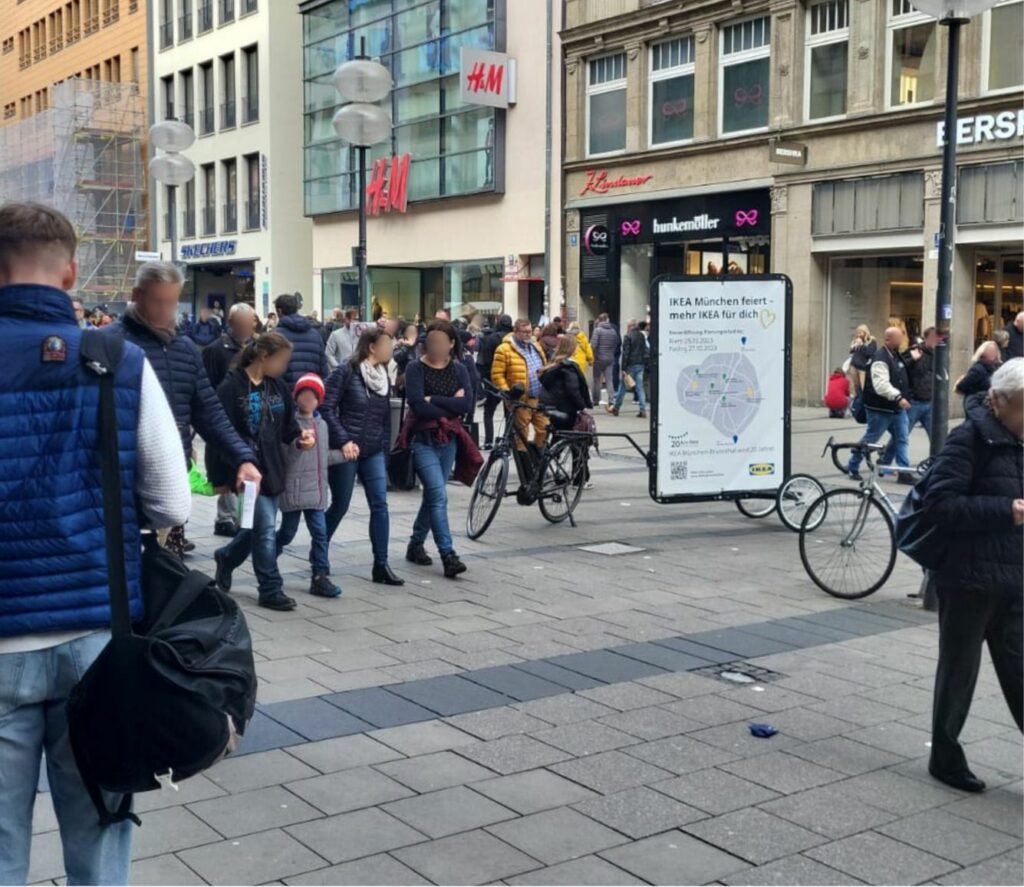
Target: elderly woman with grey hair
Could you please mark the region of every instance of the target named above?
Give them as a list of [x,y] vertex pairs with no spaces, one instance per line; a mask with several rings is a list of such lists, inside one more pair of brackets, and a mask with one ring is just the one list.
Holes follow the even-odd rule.
[[942,567],[932,574],[939,600],[939,652],[935,686],[930,774],[956,789],[980,793],[986,785],[971,772],[958,738],[970,707],[978,674],[983,643],[987,643],[1000,686],[1018,728],[1024,729],[1022,675],[1022,617],[1024,613],[1024,442],[1024,358],[1009,360],[992,375],[989,391],[966,398],[966,421],[951,432],[929,473],[921,507],[942,533],[947,550]]

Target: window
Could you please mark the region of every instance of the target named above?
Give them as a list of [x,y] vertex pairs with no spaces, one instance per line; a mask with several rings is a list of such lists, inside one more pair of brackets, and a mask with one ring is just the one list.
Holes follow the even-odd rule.
[[130,70],[131,82],[138,84],[140,81],[140,52],[139,47],[133,47],[130,51]]
[[202,213],[202,234],[207,236],[216,234],[216,171],[215,164],[210,163],[202,165],[202,179],[204,202]]
[[[159,39],[160,50],[171,47],[174,42],[174,0],[160,0]],[[87,24],[86,33],[90,32]]]
[[198,19],[197,30],[200,35],[209,31],[213,28],[213,0],[197,0],[197,15]]
[[181,41],[191,39],[193,35],[193,23],[192,0],[181,0],[181,14],[178,21],[178,40]]
[[924,181],[922,172],[908,172],[894,175],[815,183],[813,187],[812,210],[812,232],[813,236],[922,228],[924,221]]
[[650,88],[649,143],[652,147],[693,139],[694,69],[694,43],[692,35],[652,45],[650,49]]
[[220,18],[219,20],[221,25],[234,21],[235,17],[235,0],[219,0],[220,12]]
[[915,10],[909,0],[887,0],[888,8],[887,37],[887,64],[889,85],[887,99],[887,107],[896,107],[931,102],[935,95],[937,30],[935,20]]
[[223,220],[223,233],[235,233],[238,229],[237,170],[237,160],[232,158],[222,161],[225,192]]
[[164,221],[165,240],[173,240],[176,235],[175,222],[176,202],[174,189],[169,186],[164,186],[163,191],[166,210],[163,221]]
[[260,158],[259,154],[251,154],[244,157],[246,169],[246,201],[244,222],[246,230],[259,230],[261,226],[261,181]]
[[182,225],[181,229],[183,238],[191,238],[196,236],[196,201],[195,178],[191,178],[182,188],[183,196],[183,212]]
[[626,144],[626,56],[624,52],[589,60],[587,67],[586,128],[587,156],[596,156],[624,151]]
[[13,52],[14,48],[14,38],[12,37],[3,40],[2,49],[2,53],[5,55]]
[[989,92],[1017,89],[1024,85],[1024,57],[1020,49],[1024,41],[1024,4],[1019,0],[1004,0],[985,14],[987,19],[983,33],[983,90]]
[[214,132],[214,112],[215,100],[213,66],[213,62],[206,62],[199,66],[201,97],[201,104],[199,118],[199,135],[206,135]]
[[164,114],[163,119],[168,120],[176,119],[175,112],[174,75],[169,75],[161,78],[161,86],[163,110]]
[[181,117],[182,121],[192,127],[195,127],[194,110],[194,81],[192,69],[186,69],[180,73],[181,100],[181,108],[182,112]]
[[846,112],[849,27],[848,0],[820,0],[809,7],[807,15],[807,37],[805,61],[805,113],[808,120],[843,116]]
[[1002,163],[962,167],[959,172],[956,209],[958,224],[984,224],[1018,222],[1024,221],[1024,161],[1016,160]]
[[221,129],[228,129],[236,127],[236,84],[235,57],[233,52],[232,54],[221,57],[221,76],[223,100],[221,106]]
[[243,49],[243,73],[245,89],[243,123],[251,123],[259,120],[259,83],[258,60],[258,46],[252,46]]
[[721,51],[719,89],[719,118],[720,132],[724,134],[745,132],[765,128],[769,122],[770,30],[770,17],[762,17],[725,26],[721,32]]
[[241,15],[244,16],[256,12],[258,9],[258,0],[242,0]]

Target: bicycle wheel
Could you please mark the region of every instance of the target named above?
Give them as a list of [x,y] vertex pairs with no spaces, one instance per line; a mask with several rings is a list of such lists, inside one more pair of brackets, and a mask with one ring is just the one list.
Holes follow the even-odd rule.
[[897,551],[892,517],[877,500],[856,490],[842,489],[831,491],[818,499],[807,509],[801,526],[799,544],[801,560],[808,575],[819,588],[833,596],[845,599],[858,599],[872,594],[886,582],[894,568]]
[[826,492],[816,477],[805,474],[794,474],[789,477],[778,490],[776,501],[778,514],[783,525],[796,532],[800,531],[804,515],[810,506]]
[[561,440],[554,443],[547,454],[538,505],[544,518],[553,524],[567,520],[581,497],[584,481],[584,474],[580,458],[569,440]]
[[752,519],[761,519],[770,515],[776,510],[777,504],[775,498],[741,499],[734,500],[734,504],[741,514]]
[[497,512],[506,491],[509,469],[508,454],[492,454],[478,475],[475,481],[467,515],[467,536],[473,540],[479,539],[489,527]]

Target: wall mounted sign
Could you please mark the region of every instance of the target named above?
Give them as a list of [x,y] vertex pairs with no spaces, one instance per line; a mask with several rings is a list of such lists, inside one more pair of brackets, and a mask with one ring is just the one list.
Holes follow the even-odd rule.
[[[1016,138],[1024,137],[1024,109],[1004,111],[996,114],[981,114],[971,117],[958,118],[956,122],[956,137],[957,145],[975,144],[992,141],[1004,141]],[[943,120],[936,124],[936,147],[943,147],[945,127]]]
[[235,255],[237,251],[237,240],[226,240],[184,245],[180,249],[180,259],[193,259],[217,257],[226,257]]
[[585,230],[583,240],[584,249],[590,256],[606,256],[610,250],[610,236],[607,226],[596,224],[590,226]]
[[644,186],[653,179],[653,175],[642,175],[629,177],[620,175],[616,178],[610,178],[606,168],[596,170],[586,170],[587,179],[579,193],[581,196],[589,193],[604,194],[616,189]]
[[506,108],[516,103],[516,61],[505,53],[494,52],[466,47],[461,47],[460,80],[460,99],[463,104],[478,105],[499,108]]
[[769,144],[769,158],[771,162],[799,165],[805,165],[807,161],[807,146],[803,144],[790,142],[781,142],[772,140]]
[[370,215],[376,216],[383,212],[395,211],[404,214],[407,209],[408,178],[411,158],[409,152],[400,156],[395,154],[391,159],[381,158],[374,161],[366,191],[367,197],[367,208]]

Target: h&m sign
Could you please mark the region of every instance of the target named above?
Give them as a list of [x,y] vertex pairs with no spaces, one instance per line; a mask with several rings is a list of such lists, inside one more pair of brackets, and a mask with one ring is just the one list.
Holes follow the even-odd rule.
[[464,104],[485,106],[499,108],[506,108],[516,103],[516,61],[507,54],[466,47],[462,47],[460,61],[460,101]]

